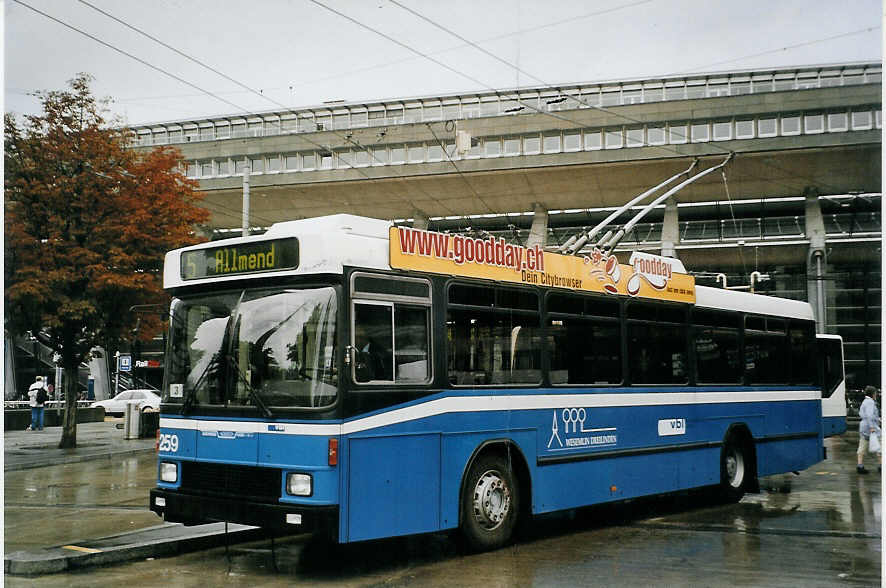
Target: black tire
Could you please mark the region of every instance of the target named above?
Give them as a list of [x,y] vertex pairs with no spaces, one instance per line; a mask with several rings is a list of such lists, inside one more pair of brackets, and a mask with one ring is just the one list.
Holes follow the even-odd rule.
[[517,523],[520,506],[520,493],[514,474],[508,462],[498,455],[486,454],[478,457],[471,466],[465,481],[461,507],[462,520],[461,529],[469,549],[476,551],[484,551],[498,548],[510,542]]
[[734,436],[730,436],[724,444],[721,454],[721,473],[720,494],[726,502],[739,502],[750,486],[753,475],[753,468],[747,446]]

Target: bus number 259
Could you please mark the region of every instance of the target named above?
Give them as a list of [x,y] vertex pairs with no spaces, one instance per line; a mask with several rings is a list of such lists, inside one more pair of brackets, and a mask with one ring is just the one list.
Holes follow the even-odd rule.
[[158,450],[162,452],[167,452],[176,453],[179,447],[179,440],[177,434],[160,434],[159,441]]

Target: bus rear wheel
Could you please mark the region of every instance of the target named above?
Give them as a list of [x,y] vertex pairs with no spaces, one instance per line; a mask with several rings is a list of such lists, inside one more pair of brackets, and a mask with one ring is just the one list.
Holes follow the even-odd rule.
[[478,457],[471,466],[467,477],[462,499],[462,532],[469,548],[476,551],[485,551],[503,546],[510,540],[517,522],[519,510],[519,491],[513,471],[507,461],[496,455],[489,454]]
[[734,437],[730,437],[725,443],[721,456],[721,494],[727,502],[738,502],[744,495],[748,486],[751,475],[751,465],[744,444]]

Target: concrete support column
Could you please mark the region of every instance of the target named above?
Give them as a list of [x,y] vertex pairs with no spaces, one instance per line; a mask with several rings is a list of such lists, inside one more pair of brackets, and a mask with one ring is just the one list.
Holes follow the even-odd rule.
[[669,197],[666,202],[665,211],[662,228],[661,243],[661,255],[665,257],[677,258],[675,246],[679,243],[679,230],[677,202],[673,197]]
[[548,224],[548,213],[546,208],[539,203],[534,203],[534,215],[528,238],[525,247],[530,248],[536,245],[543,248],[546,244]]
[[4,334],[4,400],[18,400],[17,395],[15,372],[15,344],[13,338]]
[[816,329],[818,333],[825,333],[829,322],[826,313],[826,298],[824,277],[827,272],[827,260],[825,242],[825,228],[817,191],[808,187],[804,192],[805,196],[805,229],[806,235],[810,242],[806,267],[808,301],[813,307],[816,323]]
[[107,354],[104,349],[100,347],[92,348],[89,364],[90,375],[94,383],[94,391],[95,400],[104,400],[112,397],[111,391],[112,389]]
[[417,209],[413,213],[413,228],[423,230],[427,230],[429,222],[428,215],[421,211]]

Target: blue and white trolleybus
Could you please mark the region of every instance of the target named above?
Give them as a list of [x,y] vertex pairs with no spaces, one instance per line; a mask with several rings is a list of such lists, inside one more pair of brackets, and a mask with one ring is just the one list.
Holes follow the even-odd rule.
[[496,239],[434,233],[349,214],[274,224],[264,235],[205,243],[168,253],[163,283],[173,296],[159,434],[158,483],[150,494],[150,508],[170,522],[227,521],[287,530],[323,532],[339,543],[458,529],[474,549],[492,549],[508,542],[518,520],[542,513],[699,487],[716,486],[731,501],[755,489],[757,477],[805,469],[823,459],[822,372],[811,306],[807,303],[696,285],[679,260],[635,252],[626,264],[598,249],[584,257],[557,254]]

